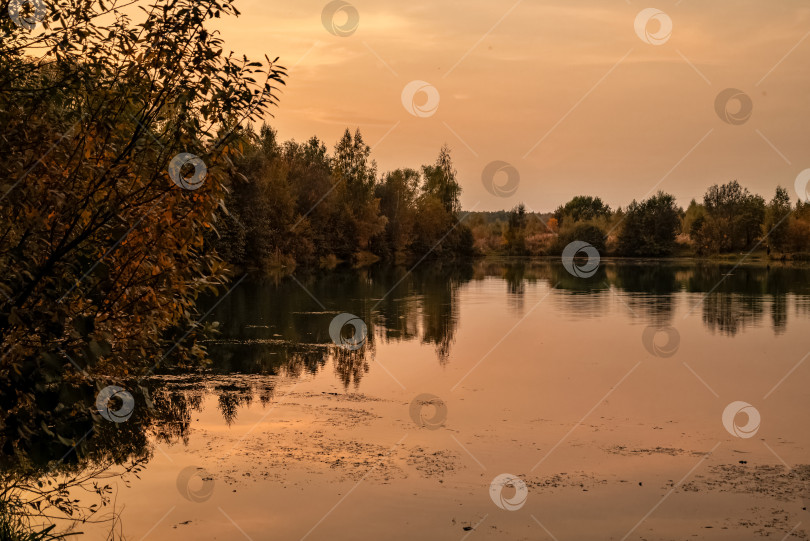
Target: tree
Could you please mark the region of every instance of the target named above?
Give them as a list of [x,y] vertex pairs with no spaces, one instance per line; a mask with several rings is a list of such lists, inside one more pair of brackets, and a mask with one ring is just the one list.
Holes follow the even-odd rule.
[[553,215],[560,226],[577,222],[581,222],[593,220],[602,217],[606,218],[610,216],[611,210],[609,206],[603,203],[599,197],[585,196],[576,196],[564,205],[557,208]]
[[562,230],[552,245],[551,249],[551,253],[557,255],[561,254],[567,245],[575,241],[581,241],[589,243],[597,249],[600,253],[604,254],[606,250],[605,236],[605,232],[602,228],[592,223],[589,222],[585,223],[577,223]]
[[[299,219],[293,186],[298,183],[291,182],[291,167],[273,129],[264,124],[258,135],[247,129],[240,143],[244,150],[242,156],[235,161],[238,174],[231,176],[226,203],[232,212],[230,217],[234,224],[227,220],[229,231],[237,230],[243,239],[243,250],[240,259],[230,261],[252,269],[267,269],[287,266],[294,267],[296,261],[306,260],[312,252],[312,244],[308,236],[308,227],[296,228]],[[217,243],[218,248],[229,251],[231,247],[224,243]]]
[[[202,242],[218,207],[224,200],[224,184],[239,149],[234,146],[241,120],[262,117],[276,101],[276,85],[283,82],[284,70],[271,62],[264,65],[224,54],[218,34],[207,29],[210,18],[239,14],[230,0],[222,0],[201,4],[190,0],[156,1],[138,24],[101,1],[53,3],[53,20],[44,19],[42,33],[32,34],[9,23],[0,50],[0,112],[5,136],[0,141],[0,178],[20,180],[2,188],[0,263],[4,269],[0,317],[6,368],[60,348],[83,365],[102,359],[118,366],[150,364],[173,344],[172,335],[161,335],[172,327],[189,328],[195,320],[194,298],[203,289],[223,282],[225,266]],[[168,166],[182,152],[199,156],[198,166],[207,170],[202,188],[187,192],[172,184]],[[78,321],[90,321],[86,333],[74,330]],[[63,354],[55,364],[69,364]],[[35,60],[25,55],[34,51],[40,56]],[[184,344],[173,351],[188,351]],[[188,176],[187,167],[177,175]]]
[[346,130],[330,156],[322,142],[314,137],[302,145],[294,141],[279,142],[274,129],[264,124],[257,134],[250,128],[241,131],[237,142],[242,155],[234,160],[237,172],[226,181],[225,210],[220,211],[216,232],[209,234],[209,240],[229,261],[243,268],[289,272],[297,266],[331,266],[341,261],[368,262],[378,257],[393,258],[399,261],[435,250],[437,256],[470,255],[473,247],[472,233],[458,214],[460,186],[447,147],[443,148],[435,165],[425,166],[426,178],[414,169],[401,169],[388,173],[378,180],[376,166],[360,133]]
[[680,227],[680,210],[676,205],[674,196],[659,191],[656,195],[640,203],[633,201],[627,208],[622,230],[619,236],[619,252],[625,255],[638,256],[650,256],[654,257],[670,255],[674,249],[677,232]]
[[359,130],[352,136],[347,128],[342,138],[336,145],[332,165],[333,180],[338,197],[337,224],[345,234],[344,238],[345,242],[339,247],[342,256],[349,256],[354,251],[363,251],[368,250],[370,239],[384,230],[385,220],[379,213],[378,202],[374,194],[377,172],[375,162],[369,161],[370,147],[366,145]]
[[780,186],[777,186],[775,195],[766,208],[764,220],[762,224],[762,234],[766,237],[769,248],[782,252],[787,248],[789,227],[790,225],[788,218],[791,212],[791,207],[790,198],[787,190]]
[[740,232],[740,236],[741,246],[746,249],[753,247],[755,242],[762,234],[762,224],[765,217],[765,199],[759,195],[751,194],[746,197],[744,201],[740,212],[735,223],[735,229],[739,228]]
[[795,253],[803,253],[810,252],[810,221],[802,219],[793,216],[789,221],[789,226],[787,234],[787,245],[789,250]]
[[[0,54],[0,156],[0,265],[4,270],[0,283],[0,430],[3,452],[19,457],[47,449],[48,457],[60,456],[77,444],[70,460],[87,450],[88,428],[95,428],[90,407],[73,408],[68,399],[77,391],[94,396],[105,380],[145,376],[167,358],[175,363],[195,363],[206,359],[205,346],[199,341],[212,324],[200,321],[197,299],[203,292],[218,293],[232,274],[209,242],[226,199],[226,185],[241,154],[242,124],[267,116],[277,101],[277,87],[284,82],[285,71],[273,61],[258,63],[224,51],[218,33],[210,29],[211,19],[238,15],[231,0],[214,0],[204,3],[187,0],[157,0],[145,5],[138,23],[121,12],[119,3],[96,0],[48,1],[41,29],[33,34],[7,20],[8,2],[2,2]],[[52,441],[48,446],[37,440],[44,432]]]
[[701,204],[697,203],[695,199],[692,199],[684,214],[681,223],[681,232],[684,234],[691,235],[695,223],[700,220],[701,225],[706,212],[705,207]]
[[520,203],[509,212],[506,230],[504,234],[508,255],[526,255],[526,234],[527,218],[524,204]]
[[389,250],[395,253],[405,253],[410,247],[414,239],[414,228],[418,218],[415,205],[421,179],[419,173],[412,169],[398,169],[385,175],[384,181],[377,186],[376,194],[380,202],[380,211],[387,220],[385,228],[385,250]]
[[447,213],[454,216],[460,209],[459,197],[461,192],[461,188],[457,180],[457,173],[451,159],[449,147],[445,144],[441,149],[436,161],[433,165],[427,165],[422,168],[424,179],[424,191],[426,195],[436,198],[442,205]]
[[459,215],[461,187],[457,180],[457,173],[453,165],[449,147],[445,144],[441,149],[435,164],[423,166],[422,171],[424,179],[420,196],[417,203],[418,220],[415,228],[416,236],[413,250],[418,254],[425,255],[430,253],[436,256],[472,255],[474,240],[470,229]]
[[746,249],[751,247],[760,234],[765,211],[765,201],[760,195],[752,195],[735,180],[723,185],[715,185],[709,188],[704,196],[704,206],[708,215],[703,225],[706,229],[700,236],[705,240],[710,231],[721,236],[712,239],[711,244],[718,246],[721,251]]
[[290,230],[290,235],[301,248],[295,252],[296,263],[312,265],[333,253],[333,246],[337,245],[336,235],[341,234],[331,225],[337,203],[337,195],[332,188],[332,180],[331,159],[327,152],[326,145],[316,137],[311,137],[305,144],[287,140],[283,145],[282,158],[287,168],[287,183],[295,198],[297,211],[296,220]]
[[370,147],[366,145],[359,130],[356,130],[353,137],[348,127],[336,145],[333,160],[333,171],[338,180],[345,182],[350,197],[365,200],[372,194],[376,181],[376,163],[369,161],[370,153]]

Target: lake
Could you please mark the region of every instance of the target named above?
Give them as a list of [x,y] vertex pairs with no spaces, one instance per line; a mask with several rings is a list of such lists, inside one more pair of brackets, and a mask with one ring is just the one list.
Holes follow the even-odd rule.
[[[810,520],[806,506],[810,493],[810,385],[810,267],[741,265],[689,261],[631,262],[604,260],[591,278],[573,277],[558,260],[486,260],[463,264],[422,263],[412,272],[401,266],[304,274],[276,280],[245,278],[227,297],[209,301],[209,320],[220,321],[220,334],[206,343],[214,362],[205,373],[161,375],[148,380],[148,398],[136,393],[134,417],[113,427],[93,445],[143,459],[142,471],[108,479],[117,511],[115,524],[80,524],[76,529],[98,539],[114,528],[133,540],[220,539],[350,540],[355,539],[698,539],[806,538]],[[335,333],[329,325],[343,314],[347,323]]]

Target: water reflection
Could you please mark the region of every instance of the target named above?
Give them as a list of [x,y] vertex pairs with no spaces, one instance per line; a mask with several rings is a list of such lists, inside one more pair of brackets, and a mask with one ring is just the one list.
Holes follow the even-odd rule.
[[[417,340],[433,346],[439,363],[447,362],[459,322],[459,288],[473,278],[473,266],[469,264],[438,264],[422,265],[410,273],[406,267],[383,267],[305,275],[280,281],[266,280],[247,282],[218,306],[211,317],[221,322],[222,337],[208,342],[214,371],[271,374],[297,377],[305,373],[317,373],[331,360],[337,376],[345,387],[357,387],[369,367],[369,359],[375,355],[377,340],[385,342]],[[328,332],[329,324],[336,315],[344,312],[355,314],[366,323],[369,333],[364,347],[356,352],[335,347]]]
[[[209,342],[214,371],[271,374],[298,377],[305,373],[316,373],[331,363],[344,387],[358,387],[376,352],[377,341],[419,341],[433,346],[439,363],[448,363],[459,324],[459,297],[461,288],[469,282],[502,281],[507,305],[518,315],[524,314],[527,291],[538,286],[550,287],[562,317],[577,318],[599,317],[609,312],[611,303],[619,302],[626,315],[647,325],[670,325],[679,305],[698,316],[710,331],[732,336],[752,326],[763,326],[765,313],[770,313],[770,325],[777,335],[785,330],[791,305],[799,318],[807,316],[810,291],[810,268],[786,266],[747,266],[702,262],[638,262],[604,261],[595,275],[587,279],[572,277],[558,261],[532,260],[483,260],[465,263],[421,265],[411,273],[404,267],[384,267],[307,275],[276,281],[247,282],[216,308],[213,317],[222,323],[222,336]],[[328,334],[329,321],[343,311],[355,314],[366,322],[370,333],[363,349],[350,353],[335,347]]]
[[[787,324],[789,305],[794,304],[797,317],[805,317],[808,311],[806,298],[810,293],[810,268],[796,266],[761,266],[735,267],[731,264],[700,262],[637,262],[611,261],[603,262],[596,274],[588,279],[574,278],[558,263],[546,261],[491,261],[476,263],[475,279],[481,280],[489,276],[499,276],[506,282],[508,295],[523,299],[527,284],[542,282],[565,294],[560,300],[561,309],[576,317],[595,317],[607,313],[608,293],[614,293],[620,297],[629,317],[643,319],[647,325],[669,325],[680,298],[688,310],[701,313],[703,321],[710,330],[732,336],[748,327],[761,325],[765,310],[770,312],[772,329],[777,334],[783,333]],[[522,301],[510,301],[519,313],[523,311]]]
[[[464,263],[419,265],[412,273],[406,267],[384,267],[302,275],[279,280],[247,280],[215,307],[210,319],[220,322],[220,334],[206,342],[212,361],[205,374],[165,374],[137,383],[119,383],[132,393],[138,406],[125,424],[101,420],[94,407],[98,391],[106,382],[71,381],[42,365],[0,381],[0,407],[18,412],[0,429],[2,470],[0,512],[9,507],[10,494],[28,501],[37,496],[41,480],[59,478],[60,489],[50,495],[52,506],[64,501],[64,491],[105,475],[129,475],[153,457],[155,444],[188,443],[192,416],[201,411],[204,397],[213,395],[225,424],[236,422],[241,408],[258,400],[263,406],[274,401],[276,376],[298,378],[331,369],[345,389],[359,389],[382,344],[413,341],[432,347],[439,364],[450,363],[461,320],[460,307],[466,288],[472,285],[487,287],[485,303],[474,308],[480,312],[501,301],[520,318],[547,292],[558,315],[575,320],[619,312],[642,325],[672,325],[676,313],[691,311],[711,331],[730,336],[768,325],[776,334],[784,333],[790,318],[810,319],[810,268],[786,266],[734,266],[701,262],[603,262],[595,276],[585,280],[571,276],[558,261],[520,260],[486,260]],[[361,317],[369,329],[365,346],[355,351],[338,348],[329,336],[329,324],[336,315],[347,312]],[[91,506],[110,503],[102,484],[93,501],[81,500],[75,516],[94,517],[99,510]]]
[[[119,383],[133,395],[135,406],[130,417],[124,422],[116,423],[100,418],[95,407],[98,392],[107,382],[44,382],[35,378],[29,378],[30,385],[17,384],[17,390],[36,397],[39,407],[19,408],[3,428],[0,461],[0,539],[26,539],[35,532],[41,533],[43,519],[54,520],[61,528],[29,539],[62,539],[55,535],[76,534],[82,524],[104,523],[110,525],[111,538],[119,538],[114,529],[120,509],[116,508],[111,486],[116,478],[131,482],[154,456],[156,445],[188,444],[192,417],[203,411],[204,398],[213,394],[216,398],[219,411],[225,423],[233,424],[240,408],[258,400],[265,406],[274,399],[275,380],[265,377],[255,378],[234,376],[210,377],[199,375],[164,375],[142,380]],[[4,399],[11,396],[5,387]]]
[[0,539],[57,539],[56,532],[39,525],[43,519],[68,521],[74,523],[67,530],[86,523],[116,522],[111,483],[113,478],[135,476],[152,457],[154,442],[187,442],[191,412],[201,408],[201,396],[195,399],[169,388],[158,377],[141,383],[131,382],[126,386],[137,404],[127,422],[115,423],[100,417],[95,407],[99,391],[107,382],[83,380],[58,379],[38,371],[21,378],[15,373],[4,379],[0,397],[6,405],[17,399],[12,415],[8,416],[2,428],[2,453],[0,457]]

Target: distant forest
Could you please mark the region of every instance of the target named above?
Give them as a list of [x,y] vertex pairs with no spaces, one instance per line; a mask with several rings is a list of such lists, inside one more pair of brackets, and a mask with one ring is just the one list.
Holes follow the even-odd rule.
[[461,190],[448,148],[442,146],[434,163],[415,169],[400,169],[380,175],[360,132],[346,131],[330,155],[324,143],[314,137],[305,143],[279,142],[273,129],[265,125],[258,133],[249,129],[243,132],[241,141],[242,155],[234,162],[236,174],[231,177],[225,202],[226,212],[209,240],[226,260],[248,268],[293,268],[297,265],[331,267],[341,262],[360,264],[386,259],[399,262],[422,257],[458,257],[475,255],[472,232],[460,210],[459,198]]
[[454,258],[487,255],[538,256],[559,255],[567,244],[577,239],[592,244],[604,255],[635,257],[708,256],[761,249],[773,258],[808,259],[810,250],[810,204],[799,201],[793,205],[786,189],[778,186],[770,201],[743,188],[736,180],[708,188],[701,201],[693,200],[685,210],[676,204],[674,196],[660,191],[649,198],[613,210],[597,196],[577,196],[550,213],[528,212],[523,204],[498,212],[463,212],[460,207],[461,188],[448,146],[441,147],[435,162],[417,169],[404,168],[380,174],[359,129],[353,134],[347,129],[330,154],[325,144],[315,137],[304,143],[278,141],[276,132],[266,124],[257,132],[250,128],[241,134],[241,155],[237,159],[220,221],[208,240],[226,260],[248,269],[292,269],[297,266],[332,267],[342,262],[361,265],[383,260],[401,263],[427,258]]

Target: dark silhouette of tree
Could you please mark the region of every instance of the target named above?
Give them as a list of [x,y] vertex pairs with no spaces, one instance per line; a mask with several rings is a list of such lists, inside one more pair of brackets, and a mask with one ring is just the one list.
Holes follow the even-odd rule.
[[378,250],[388,255],[398,255],[400,260],[410,249],[415,237],[414,229],[418,218],[416,205],[421,178],[418,172],[412,169],[398,169],[385,175],[384,179],[377,187],[376,194],[380,202],[380,211],[386,219],[384,238]]
[[670,255],[674,249],[677,232],[681,225],[680,210],[676,205],[674,196],[659,191],[657,195],[639,203],[634,200],[627,208],[618,239],[620,254],[632,256],[663,256]]
[[709,188],[704,197],[704,206],[706,210],[706,217],[697,233],[697,242],[704,252],[731,251],[750,248],[760,235],[765,212],[765,202],[761,196],[752,194],[735,180],[723,185],[715,185]]
[[369,161],[370,149],[365,143],[358,129],[353,137],[347,128],[340,141],[336,144],[333,159],[333,178],[338,196],[339,220],[337,226],[349,233],[346,239],[351,245],[342,247],[342,256],[349,256],[354,251],[363,251],[368,249],[370,239],[384,230],[385,218],[379,214],[378,201],[374,194],[377,174],[376,163]]
[[445,145],[441,148],[435,164],[423,166],[422,170],[425,179],[423,188],[424,196],[436,198],[447,213],[454,216],[460,209],[459,197],[461,192],[461,188],[457,180],[457,172],[452,162],[449,146]]
[[441,149],[435,164],[422,167],[424,182],[417,206],[419,218],[416,224],[414,247],[415,253],[422,255],[431,255],[435,258],[444,256],[473,255],[473,240],[471,230],[462,222],[463,217],[459,215],[460,204],[459,199],[461,189],[456,177],[457,173],[452,163],[449,147],[445,145]]
[[765,211],[764,220],[762,224],[762,235],[767,236],[766,241],[769,248],[780,252],[784,252],[788,244],[789,222],[788,217],[791,212],[791,206],[789,194],[783,187],[777,186],[775,194],[773,198],[767,206]]
[[526,232],[527,218],[524,204],[520,203],[509,213],[506,230],[504,233],[504,238],[506,243],[507,253],[510,255],[526,255]]
[[559,225],[571,225],[576,222],[587,221],[602,217],[609,217],[611,213],[610,207],[602,202],[599,197],[585,196],[576,196],[564,205],[557,208],[553,215]]
[[551,252],[555,254],[561,254],[567,245],[575,241],[580,241],[588,243],[595,247],[601,254],[605,254],[606,248],[605,231],[597,225],[592,223],[576,223],[562,228],[559,234],[552,245]]
[[377,168],[360,133],[346,130],[330,156],[322,142],[313,137],[305,145],[290,141],[279,144],[275,131],[265,124],[257,134],[251,129],[243,131],[239,140],[243,155],[235,160],[237,172],[230,180],[224,208],[218,217],[218,227],[208,235],[209,242],[230,262],[248,269],[291,272],[296,266],[331,266],[340,261],[361,263],[381,258],[402,262],[422,256],[451,257],[472,255],[472,235],[459,213],[460,184],[447,147],[443,147],[434,165],[423,166],[421,173],[411,169],[394,170],[377,179]]

